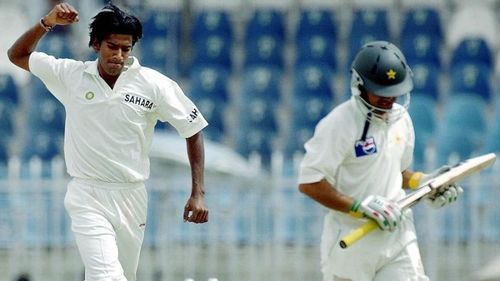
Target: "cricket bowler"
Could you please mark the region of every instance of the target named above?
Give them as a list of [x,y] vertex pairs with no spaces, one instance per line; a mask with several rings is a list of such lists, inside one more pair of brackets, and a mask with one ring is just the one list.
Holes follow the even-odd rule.
[[185,95],[176,82],[154,70],[140,65],[138,59],[130,55],[134,46],[142,36],[142,25],[138,18],[109,3],[91,21],[89,46],[97,53],[98,58],[94,61],[79,61],[68,58],[56,58],[48,54],[36,51],[37,43],[57,25],[69,25],[79,21],[79,12],[68,3],[60,3],[21,36],[9,49],[8,56],[11,62],[41,79],[52,94],[64,105],[66,113],[64,145],[64,155],[68,173],[72,178],[68,185],[64,201],[65,207],[71,219],[71,226],[85,270],[85,281],[135,281],[147,218],[147,193],[144,183],[150,172],[149,153],[156,121],[169,122],[186,141],[191,171],[192,190],[184,209],[184,220],[194,223],[204,223],[208,221],[208,210],[204,202],[204,148],[202,130],[208,124],[196,107]]

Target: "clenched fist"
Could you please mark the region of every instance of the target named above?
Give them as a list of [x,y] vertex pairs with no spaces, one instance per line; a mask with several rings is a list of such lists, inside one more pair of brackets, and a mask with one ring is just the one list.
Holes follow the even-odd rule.
[[49,27],[52,27],[56,25],[66,25],[74,23],[79,21],[79,16],[78,12],[74,7],[67,3],[60,3],[55,6],[43,19],[43,24]]

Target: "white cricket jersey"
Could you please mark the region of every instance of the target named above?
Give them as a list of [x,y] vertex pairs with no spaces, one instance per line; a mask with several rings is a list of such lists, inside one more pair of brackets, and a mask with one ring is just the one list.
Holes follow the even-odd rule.
[[313,136],[305,145],[306,153],[301,164],[299,174],[299,183],[310,183],[317,182],[324,178],[339,191],[354,198],[362,199],[371,194],[376,194],[391,199],[396,200],[404,196],[402,188],[402,172],[411,165],[414,143],[414,132],[411,120],[407,112],[397,121],[390,125],[377,118],[372,118],[365,140],[361,140],[366,118],[358,107],[354,97],[335,108],[324,118],[318,123]]
[[148,156],[156,122],[160,121],[170,123],[182,137],[187,138],[197,133],[208,124],[196,107],[185,95],[177,83],[158,72],[149,68],[141,66],[136,58],[130,57],[123,71],[112,89],[100,76],[97,67],[97,60],[84,62],[68,59],[57,59],[44,53],[32,52],[29,61],[30,72],[40,78],[53,95],[64,105],[66,111],[64,151],[68,173],[73,177],[98,180],[106,182],[138,182],[146,180],[149,176],[150,169]]

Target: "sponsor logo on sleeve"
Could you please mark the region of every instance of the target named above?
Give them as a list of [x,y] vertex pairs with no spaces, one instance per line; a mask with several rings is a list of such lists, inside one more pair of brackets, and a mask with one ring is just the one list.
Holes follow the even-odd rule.
[[194,108],[187,117],[186,117],[189,123],[192,123],[199,115],[199,111],[195,108]]

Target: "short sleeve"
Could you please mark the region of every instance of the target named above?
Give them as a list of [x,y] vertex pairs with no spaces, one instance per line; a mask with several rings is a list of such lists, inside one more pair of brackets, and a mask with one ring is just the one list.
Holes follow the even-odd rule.
[[67,82],[67,77],[68,73],[72,73],[72,69],[76,66],[77,62],[69,59],[57,59],[54,57],[41,52],[34,52],[30,55],[29,62],[29,68],[31,73],[38,77],[55,97],[64,104],[65,97],[67,92],[66,88]]
[[160,86],[160,102],[157,109],[158,119],[163,122],[168,122],[176,129],[180,136],[187,138],[192,136],[208,125],[207,121],[205,119],[194,103],[187,97],[177,83],[171,80],[168,80]]
[[298,183],[310,183],[317,182],[325,178],[330,184],[335,185],[336,181],[335,177],[341,164],[346,156],[347,152],[345,134],[337,133],[345,131],[342,122],[338,122],[335,117],[330,114],[319,122],[315,129],[314,135],[310,140],[306,142],[305,147],[306,152],[300,166]]

